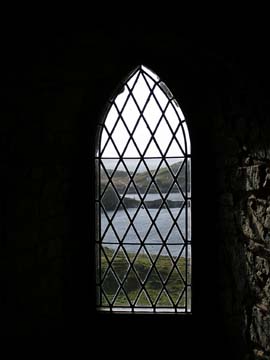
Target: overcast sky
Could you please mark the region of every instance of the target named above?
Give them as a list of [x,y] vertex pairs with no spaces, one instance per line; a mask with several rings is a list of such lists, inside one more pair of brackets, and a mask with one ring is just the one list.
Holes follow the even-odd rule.
[[[105,120],[106,129],[110,132],[115,128],[112,134],[112,137],[120,153],[127,157],[140,157],[138,150],[143,154],[151,137],[151,133],[156,129],[154,136],[163,155],[167,151],[166,155],[170,157],[184,156],[175,139],[168,150],[168,146],[172,137],[172,131],[174,132],[179,124],[179,120],[184,121],[184,116],[178,104],[174,99],[167,108],[165,114],[168,121],[169,125],[163,116],[157,130],[156,126],[162,115],[161,109],[164,110],[168,102],[168,98],[165,94],[164,91],[171,97],[171,93],[164,83],[159,83],[160,87],[155,85],[154,92],[159,105],[152,94],[148,103],[143,112],[144,117],[147,122],[148,126],[142,118],[140,119],[136,129],[132,136],[133,141],[130,142],[126,149],[125,148],[130,136],[122,121],[123,119],[130,132],[133,132],[136,123],[139,117],[140,113],[131,95],[126,104],[122,113],[122,117],[115,126],[115,124],[119,116],[119,111],[121,111],[133,85],[138,75],[138,70],[130,79],[122,92],[116,97],[115,102],[110,109]],[[156,81],[159,80],[158,76],[148,69],[143,66],[143,70],[147,71],[146,77],[147,83],[141,73],[135,86],[132,91],[140,109],[142,110],[150,93],[149,86],[152,90],[155,84],[151,77]],[[101,151],[106,146],[104,151],[101,157],[119,157],[111,141],[106,144],[108,138],[107,131],[103,129],[101,141]],[[146,151],[144,157],[160,157],[161,154],[153,140]],[[176,133],[176,137],[185,152],[185,143],[181,125]],[[187,140],[187,151],[190,152],[190,142],[185,121],[183,124]],[[137,150],[134,144],[134,141],[139,149]]]

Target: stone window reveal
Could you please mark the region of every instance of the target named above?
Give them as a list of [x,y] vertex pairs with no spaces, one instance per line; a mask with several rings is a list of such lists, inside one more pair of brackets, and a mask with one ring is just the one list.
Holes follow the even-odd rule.
[[116,94],[110,101],[97,135],[96,156],[96,272],[97,306],[98,310],[120,312],[173,313],[191,313],[191,155],[189,134],[184,115],[172,93],[156,74],[144,66],[138,66],[121,85]]

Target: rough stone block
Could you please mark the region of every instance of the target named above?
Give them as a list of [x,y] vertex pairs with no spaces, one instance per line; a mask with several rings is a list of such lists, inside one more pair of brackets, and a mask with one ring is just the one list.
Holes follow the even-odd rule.
[[261,165],[250,165],[252,166],[247,166],[238,168],[238,172],[237,176],[241,183],[243,187],[243,190],[249,191],[256,190],[260,189],[261,185],[264,180],[262,177],[262,173],[263,173]]
[[270,349],[270,316],[268,312],[268,309],[264,311],[263,307],[257,305],[253,307],[252,316],[252,321],[250,330],[251,340],[255,343],[260,344],[260,345],[265,351],[269,351]]

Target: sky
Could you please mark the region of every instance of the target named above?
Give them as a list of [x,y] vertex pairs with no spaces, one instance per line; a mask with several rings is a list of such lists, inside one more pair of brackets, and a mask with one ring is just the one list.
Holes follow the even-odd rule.
[[[119,157],[112,142],[108,138],[108,133],[111,133],[112,138],[117,148],[122,155],[127,158],[135,158],[140,157],[139,151],[146,157],[160,157],[164,154],[169,157],[179,157],[185,155],[174,139],[168,150],[169,144],[172,138],[172,133],[176,131],[176,136],[184,152],[190,153],[190,141],[184,115],[175,99],[173,99],[167,107],[169,98],[172,99],[172,94],[165,84],[162,82],[155,86],[155,82],[159,81],[159,77],[146,67],[142,66],[144,73],[144,77],[139,69],[133,74],[124,87],[124,91],[118,94],[107,115],[104,123],[106,129],[103,130],[101,140],[101,151],[104,149],[102,156],[110,158]],[[131,89],[140,109],[140,112],[134,100],[130,95],[127,101]],[[153,132],[159,149],[153,139],[147,149],[147,147]],[[141,117],[136,128],[135,125],[140,115],[141,110],[145,119]],[[187,139],[187,149],[185,149],[185,144],[183,130],[184,129]],[[162,111],[166,108],[165,115],[168,121],[162,115]],[[177,129],[180,120],[184,126]],[[150,93],[149,91],[154,88],[153,92],[148,100]],[[128,132],[132,133],[132,141],[128,142],[131,136]],[[118,120],[120,111],[123,117]],[[158,127],[156,127],[161,117],[162,118]],[[133,86],[138,76],[137,83]],[[148,102],[145,107],[147,99]]]

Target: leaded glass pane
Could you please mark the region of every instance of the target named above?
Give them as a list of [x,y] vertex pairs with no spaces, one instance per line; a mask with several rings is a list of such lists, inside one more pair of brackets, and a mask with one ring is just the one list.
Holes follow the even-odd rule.
[[177,102],[168,87],[150,69],[140,65],[123,84],[118,94],[110,102],[110,106],[104,118],[98,135],[95,161],[97,178],[96,197],[96,222],[97,226],[96,251],[97,310],[121,312],[191,313],[191,301],[192,272],[191,263],[191,174],[190,139],[185,118]]

